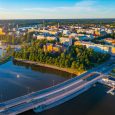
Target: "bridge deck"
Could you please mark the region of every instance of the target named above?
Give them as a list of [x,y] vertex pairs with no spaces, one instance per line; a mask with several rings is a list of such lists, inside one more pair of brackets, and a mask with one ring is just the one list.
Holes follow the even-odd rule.
[[28,100],[23,103],[16,105],[13,107],[8,108],[6,109],[2,112],[0,113],[10,115],[17,114],[21,113],[30,109],[33,109],[37,107],[38,106],[48,105],[55,102],[56,101],[58,101],[78,91],[83,88],[93,84],[103,77],[104,76],[100,76],[98,77],[97,77],[90,81],[78,80],[75,82],[64,87],[60,89],[58,89],[51,93],[51,92],[48,93],[44,95],[40,96],[36,97],[38,98],[33,98],[29,97],[31,98],[28,102]]

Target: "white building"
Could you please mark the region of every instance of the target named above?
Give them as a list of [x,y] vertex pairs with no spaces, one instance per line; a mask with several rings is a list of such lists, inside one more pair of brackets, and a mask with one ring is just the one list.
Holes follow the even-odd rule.
[[91,48],[97,52],[105,53],[109,53],[110,51],[110,47],[104,45],[96,44],[95,44],[91,42],[81,42],[81,44],[86,46],[87,48]]
[[89,35],[79,34],[78,35],[75,39],[80,41],[85,40],[90,40],[94,39],[94,36],[93,35]]
[[70,30],[63,30],[63,35],[67,35],[67,36],[71,34]]
[[113,32],[113,30],[109,29],[105,31],[109,34],[112,34]]
[[73,39],[69,38],[62,37],[58,39],[61,41],[59,42],[64,44],[70,46],[71,46],[73,42]]
[[46,39],[44,35],[37,35],[37,40],[42,40]]
[[57,38],[52,36],[53,37],[49,36],[39,35],[37,35],[37,40],[44,40],[45,39],[51,41],[49,40],[53,41],[51,40],[57,40]]

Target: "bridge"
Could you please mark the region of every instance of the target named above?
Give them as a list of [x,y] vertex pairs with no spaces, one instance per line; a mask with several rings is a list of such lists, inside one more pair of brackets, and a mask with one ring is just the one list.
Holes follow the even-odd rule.
[[[114,62],[110,61],[105,64],[102,65],[97,68],[91,70],[81,75],[71,79],[59,84],[43,90],[35,92],[33,92],[29,94],[13,99],[5,102],[0,103],[0,115],[14,115],[19,114],[32,109],[36,112],[40,112],[51,108],[61,104],[69,100],[86,91],[94,84],[99,81],[103,78],[107,76],[106,74],[115,66],[113,64],[111,67],[106,65],[110,64],[109,65],[113,63]],[[103,67],[106,67],[106,69],[103,69]],[[98,72],[93,72],[96,71]]]

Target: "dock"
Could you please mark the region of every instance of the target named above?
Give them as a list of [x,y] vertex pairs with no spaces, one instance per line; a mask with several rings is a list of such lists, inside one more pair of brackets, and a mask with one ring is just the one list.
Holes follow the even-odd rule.
[[111,88],[109,91],[107,91],[108,94],[115,95],[115,88]]
[[111,88],[111,90],[110,88],[107,92],[107,94],[110,94],[114,96],[115,94],[115,82],[114,78],[110,78],[112,77],[108,78],[103,78],[99,81],[100,83],[105,85]]

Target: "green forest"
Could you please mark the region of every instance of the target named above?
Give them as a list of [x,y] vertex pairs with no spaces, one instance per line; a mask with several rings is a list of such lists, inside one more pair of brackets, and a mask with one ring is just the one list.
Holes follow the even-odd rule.
[[68,48],[69,49],[65,51],[60,53],[44,52],[43,47],[43,45],[47,43],[46,41],[35,41],[37,42],[32,42],[32,43],[28,45],[24,45],[21,50],[13,52],[13,54],[14,58],[27,60],[39,62],[44,64],[48,64],[53,65],[64,68],[69,68],[82,70],[86,70],[91,68],[109,59],[110,55],[108,54],[104,54],[97,52],[90,48],[86,48],[85,46],[72,46]]

